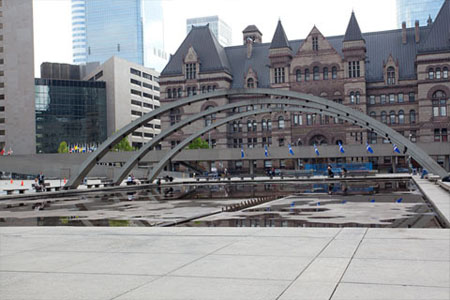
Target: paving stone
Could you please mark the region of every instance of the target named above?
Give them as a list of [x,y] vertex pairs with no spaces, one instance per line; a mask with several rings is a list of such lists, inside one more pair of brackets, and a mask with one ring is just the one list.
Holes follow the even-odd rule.
[[149,299],[156,300],[209,300],[213,299],[218,300],[246,300],[250,299],[271,300],[277,297],[289,283],[289,281],[259,280],[237,279],[197,277],[170,277],[161,278],[142,287],[125,294],[116,300],[145,300]]
[[353,283],[393,284],[402,285],[412,285],[438,287],[450,287],[450,261],[424,261],[402,260],[363,259],[353,259],[343,277],[342,282]]
[[332,300],[389,300],[446,300],[450,299],[450,289],[448,288],[425,287],[421,286],[394,285],[366,284],[340,283],[331,299]]

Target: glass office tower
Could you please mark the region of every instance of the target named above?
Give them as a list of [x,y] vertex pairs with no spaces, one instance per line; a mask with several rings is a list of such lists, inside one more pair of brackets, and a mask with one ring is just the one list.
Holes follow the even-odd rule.
[[167,62],[167,55],[164,50],[163,14],[161,1],[133,0],[72,0],[72,7],[73,61],[78,64],[96,62],[103,63],[111,57],[116,56],[141,65],[161,71]]
[[107,137],[106,94],[106,87],[105,82],[97,81],[87,81],[44,79],[35,79],[35,107],[36,129],[36,153],[56,153],[61,142],[65,141],[69,145],[76,145],[80,146],[101,144]]
[[209,24],[209,27],[219,42],[223,46],[231,46],[232,42],[232,31],[230,27],[222,20],[217,16],[210,16],[206,17],[192,18],[186,20],[186,25],[187,33],[189,33],[193,26],[203,26]]
[[425,26],[427,23],[427,19],[431,16],[433,22],[435,18],[445,0],[397,0],[397,25],[399,29],[403,21],[405,21],[407,27],[415,27],[415,21],[419,19],[420,26]]

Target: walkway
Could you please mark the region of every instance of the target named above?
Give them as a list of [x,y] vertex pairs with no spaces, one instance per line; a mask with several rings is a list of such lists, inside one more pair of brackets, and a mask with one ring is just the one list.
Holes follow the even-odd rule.
[[0,295],[3,300],[10,299],[89,299],[130,299],[308,299],[341,300],[364,299],[390,300],[401,299],[450,299],[450,229],[294,228],[150,228],[0,227]]
[[442,216],[442,219],[446,218],[445,219],[447,226],[450,226],[450,193],[448,192],[437,184],[430,181],[426,179],[422,179],[418,176],[413,176],[413,179],[419,187],[422,193],[431,201],[433,205],[435,210]]

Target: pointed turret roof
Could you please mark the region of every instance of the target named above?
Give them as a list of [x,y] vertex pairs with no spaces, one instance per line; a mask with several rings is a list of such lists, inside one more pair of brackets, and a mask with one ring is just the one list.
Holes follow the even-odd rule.
[[350,41],[363,40],[360,28],[356,19],[354,12],[352,11],[351,17],[345,33],[344,40],[342,41]]
[[445,0],[435,20],[432,24],[429,32],[425,39],[425,43],[423,43],[419,51],[422,52],[430,52],[437,51],[446,50],[450,49],[450,0]]
[[280,20],[279,19],[276,30],[271,43],[270,48],[270,49],[285,48],[290,48],[290,45]]
[[231,73],[231,69],[229,63],[225,50],[220,44],[211,31],[208,25],[204,26],[194,26],[176,52],[172,57],[164,69],[161,73],[161,76],[170,75],[182,74],[182,69],[184,57],[188,52],[189,48],[193,46],[196,52],[200,62],[200,71],[203,72],[223,71]]

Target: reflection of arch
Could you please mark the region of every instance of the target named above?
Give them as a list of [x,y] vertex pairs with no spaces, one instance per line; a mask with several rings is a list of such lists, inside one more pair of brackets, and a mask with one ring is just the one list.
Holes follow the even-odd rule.
[[[277,103],[288,101],[286,104],[303,105],[318,108],[326,112],[336,113],[338,118],[353,120],[354,124],[368,128],[391,140],[399,145],[406,145],[412,157],[425,168],[439,176],[446,176],[448,173],[420,148],[401,135],[385,125],[374,120],[365,114],[342,105],[322,98],[292,91],[262,88],[256,88],[254,89],[241,89],[219,90],[206,94],[201,94],[168,103],[161,107],[146,114],[142,117],[135,120],[122,128],[110,137],[92,153],[88,157],[82,164],[77,172],[73,172],[74,176],[72,176],[66,186],[70,188],[76,188],[82,180],[103,156],[107,154],[110,150],[116,144],[124,137],[133,132],[140,127],[174,108],[218,97],[242,95],[259,95],[288,97],[291,99],[277,99]],[[138,152],[133,158],[138,154],[137,160],[141,159],[145,153]],[[268,112],[277,110],[272,106]],[[181,121],[184,125],[182,126],[188,126]]]
[[318,134],[310,138],[309,143],[309,145],[315,145],[313,144],[320,145],[326,145],[328,144],[327,139],[325,136]]

